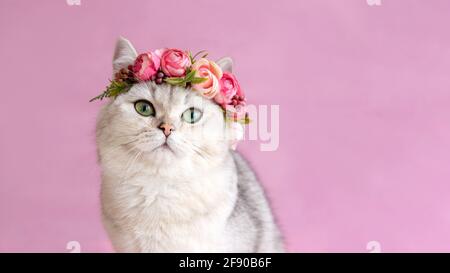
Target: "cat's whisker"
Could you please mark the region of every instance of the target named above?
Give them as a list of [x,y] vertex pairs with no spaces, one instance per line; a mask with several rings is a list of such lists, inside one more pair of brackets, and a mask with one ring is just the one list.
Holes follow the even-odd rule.
[[189,142],[186,140],[182,138],[180,138],[178,139],[186,145],[186,146],[190,146],[191,150],[195,152],[195,153],[203,158],[203,159],[208,160],[211,158],[211,155],[198,145],[193,142]]
[[[129,172],[131,168],[135,164],[137,159],[142,155],[143,151],[141,150],[136,150],[138,151],[132,154],[134,155],[131,155],[126,165],[125,164],[124,173],[125,173],[123,177],[124,179],[128,178]],[[128,152],[130,152],[138,148],[138,147],[134,146],[136,147],[131,148]]]
[[135,137],[139,135],[139,133],[137,134],[123,135],[114,136],[114,138],[120,138],[131,137]]
[[139,141],[139,139],[136,139],[132,140],[128,142],[120,144],[120,146],[126,146],[131,144],[137,141]]
[[[124,135],[116,137],[117,138],[125,138],[130,141],[128,141],[124,143],[120,143],[116,146],[127,146],[131,144],[141,140],[143,138],[150,137],[152,136],[152,132],[146,129],[139,133],[138,134]],[[128,139],[133,138],[130,140]]]
[[110,145],[106,151],[105,149],[102,153],[103,156],[108,156],[111,154],[115,153],[120,150],[123,149],[125,153],[129,153],[134,147],[133,147],[130,149],[126,149],[128,145],[132,144],[139,141],[141,139],[136,139],[127,143],[119,143],[114,145]]

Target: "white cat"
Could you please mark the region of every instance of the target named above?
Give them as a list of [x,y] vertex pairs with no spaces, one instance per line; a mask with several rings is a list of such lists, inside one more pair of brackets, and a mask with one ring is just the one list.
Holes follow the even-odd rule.
[[[97,126],[97,136],[98,156],[102,171],[101,199],[104,224],[115,249],[120,252],[282,252],[283,248],[281,237],[262,189],[248,165],[238,154],[230,149],[232,142],[242,131],[226,122],[221,108],[213,102],[188,89],[165,84],[157,85],[153,82],[135,84],[128,92],[113,99],[100,111]],[[128,40],[120,38],[117,43],[113,61],[114,73],[133,63],[138,54]],[[217,62],[223,70],[231,70],[231,59],[225,58]]]

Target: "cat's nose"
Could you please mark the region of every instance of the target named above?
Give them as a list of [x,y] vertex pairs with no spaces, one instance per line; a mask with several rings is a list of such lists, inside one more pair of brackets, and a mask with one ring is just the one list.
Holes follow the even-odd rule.
[[166,137],[169,136],[174,129],[174,128],[171,124],[165,123],[164,122],[162,123],[157,127],[162,130]]

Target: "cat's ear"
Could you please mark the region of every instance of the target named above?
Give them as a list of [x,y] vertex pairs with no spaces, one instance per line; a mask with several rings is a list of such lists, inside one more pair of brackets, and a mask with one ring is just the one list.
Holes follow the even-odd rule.
[[220,59],[216,62],[222,70],[223,71],[229,72],[232,73],[233,62],[231,58],[229,57],[225,57]]
[[113,59],[113,72],[114,74],[120,70],[120,69],[125,68],[129,65],[133,64],[137,56],[137,53],[130,41],[122,37],[118,37],[120,38],[117,40],[114,54]]

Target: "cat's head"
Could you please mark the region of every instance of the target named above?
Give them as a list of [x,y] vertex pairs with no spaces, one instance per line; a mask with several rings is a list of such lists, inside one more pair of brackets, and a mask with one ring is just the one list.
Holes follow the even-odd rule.
[[[187,168],[192,168],[195,164],[207,166],[223,159],[227,154],[235,139],[243,133],[242,125],[225,121],[222,108],[212,101],[187,88],[166,84],[157,84],[151,81],[135,83],[129,91],[114,98],[103,108],[98,120],[97,131],[97,141],[99,149],[100,158],[111,161],[117,160],[118,164],[124,164],[123,160],[130,164],[134,164],[133,160],[138,161],[145,160],[157,168],[173,167],[181,163]],[[132,64],[137,56],[137,52],[128,40],[120,38],[117,43],[113,61],[113,73]],[[217,62],[224,72],[231,70],[232,60],[226,57]]]

